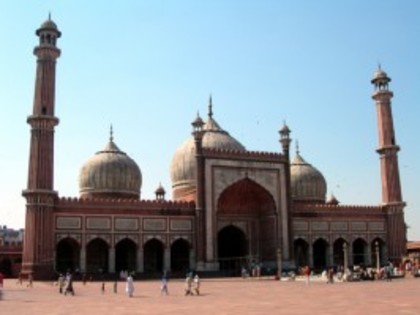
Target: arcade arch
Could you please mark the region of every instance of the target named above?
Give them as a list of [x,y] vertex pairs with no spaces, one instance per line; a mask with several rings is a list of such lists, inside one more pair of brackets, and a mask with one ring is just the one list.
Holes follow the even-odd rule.
[[125,238],[117,243],[115,247],[115,271],[118,272],[122,271],[122,270],[130,272],[136,271],[137,261],[137,246],[131,239]]
[[88,243],[86,247],[86,271],[92,273],[102,273],[108,271],[108,258],[109,246],[104,240],[99,238],[95,238]]
[[147,241],[144,246],[144,271],[148,273],[161,273],[163,270],[163,261],[164,245],[159,239],[154,238]]
[[78,242],[72,238],[68,237],[59,241],[56,246],[56,256],[55,269],[57,272],[64,273],[68,271],[74,272],[77,269],[79,269],[80,253],[80,247]]
[[185,271],[190,269],[189,259],[190,251],[190,244],[184,239],[180,238],[178,239],[172,243],[171,248],[171,270],[176,272],[181,271]]

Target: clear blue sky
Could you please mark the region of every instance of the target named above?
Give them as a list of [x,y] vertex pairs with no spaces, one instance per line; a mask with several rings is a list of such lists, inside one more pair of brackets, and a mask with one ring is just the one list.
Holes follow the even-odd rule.
[[332,191],[343,204],[377,205],[381,202],[379,158],[375,150],[377,146],[376,110],[371,98],[372,88],[370,80],[379,62],[392,79],[390,88],[394,92],[393,109],[397,143],[402,147],[399,156],[403,197],[407,203],[406,214],[410,240],[420,240],[420,165],[419,125],[420,47],[420,1],[328,1],[248,1],[242,0],[182,1],[79,1],[11,0],[0,2],[0,103],[2,123],[0,127],[0,223],[16,228],[24,227],[25,202],[20,193],[26,186],[30,129],[25,120],[32,110],[36,61],[32,51],[38,40],[34,33],[50,12],[63,34],[57,44],[63,51],[57,69],[56,115],[61,119],[56,131],[55,188],[61,196],[78,196],[78,174],[84,162],[107,143],[112,122],[116,144],[138,162],[143,174],[142,198],[151,199],[160,181],[169,193],[171,189],[169,170],[173,152],[191,133],[191,122],[199,111],[205,117],[209,93],[213,95],[215,119],[228,131],[250,150],[279,151],[278,130],[284,119],[292,130],[292,138],[299,141],[302,156],[320,170],[327,180],[329,195]]

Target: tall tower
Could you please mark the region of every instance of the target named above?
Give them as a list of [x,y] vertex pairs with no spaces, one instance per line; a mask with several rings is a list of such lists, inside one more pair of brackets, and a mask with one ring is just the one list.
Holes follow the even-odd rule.
[[53,209],[57,194],[54,190],[53,180],[54,176],[54,129],[60,120],[54,116],[55,98],[55,76],[56,60],[60,55],[60,51],[56,46],[56,41],[62,35],[56,25],[49,17],[35,33],[39,38],[39,45],[34,48],[34,53],[37,57],[37,64],[33,110],[32,115],[26,119],[31,128],[31,137],[27,189],[22,192],[26,200],[25,240],[24,244],[22,270],[23,274],[33,273],[36,278],[43,278],[52,274],[54,257],[53,256]]
[[391,106],[391,100],[393,93],[389,90],[388,85],[391,80],[383,70],[379,67],[371,81],[374,86],[374,92],[372,96],[376,103],[379,138],[379,146],[377,150],[380,157],[380,164],[382,188],[382,202],[385,206],[387,217],[388,249],[388,257],[394,259],[399,259],[405,253],[406,241],[406,231],[403,211],[405,204],[402,200],[401,188],[399,175],[398,156],[399,147],[396,143]]

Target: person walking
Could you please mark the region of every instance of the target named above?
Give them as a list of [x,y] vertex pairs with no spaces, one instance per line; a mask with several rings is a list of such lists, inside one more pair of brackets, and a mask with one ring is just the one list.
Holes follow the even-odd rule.
[[162,296],[164,292],[167,296],[169,294],[168,289],[168,277],[166,271],[164,271],[164,272],[161,279],[161,294]]
[[188,273],[186,277],[185,284],[185,296],[189,295],[193,295],[192,288],[192,273]]
[[126,292],[130,298],[133,296],[134,290],[134,285],[133,278],[131,274],[129,274],[126,279]]
[[27,287],[31,287],[32,289],[33,285],[33,275],[34,274],[30,273],[28,275],[28,283]]
[[307,264],[304,268],[303,272],[304,272],[305,277],[305,281],[306,285],[309,285],[310,283],[310,269],[308,265]]
[[200,279],[197,273],[194,278],[194,290],[196,294],[196,295],[200,295]]
[[72,275],[69,271],[66,276],[65,281],[64,295],[67,295],[67,293],[72,294],[70,295],[74,296],[73,280]]
[[327,274],[327,284],[330,283],[328,284],[333,284],[334,282],[334,271],[333,267],[332,267],[328,269]]
[[115,279],[113,286],[113,291],[116,295],[117,292],[118,286],[118,279]]
[[59,293],[62,294],[63,292],[63,290],[65,283],[64,275],[62,274],[60,274],[58,279]]

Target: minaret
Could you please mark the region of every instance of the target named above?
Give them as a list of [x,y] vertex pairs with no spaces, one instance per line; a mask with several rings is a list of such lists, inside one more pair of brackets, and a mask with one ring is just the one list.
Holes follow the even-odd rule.
[[205,229],[205,194],[204,190],[205,185],[204,180],[204,166],[203,147],[202,142],[204,134],[203,127],[204,127],[204,123],[198,113],[197,118],[192,122],[193,130],[192,134],[193,134],[195,145],[195,153],[197,169],[196,178],[196,248],[196,261],[197,263],[196,268],[201,271],[205,269],[205,236],[206,238]]
[[36,278],[43,278],[52,274],[54,258],[53,252],[53,207],[57,194],[54,190],[53,180],[54,176],[54,128],[60,121],[54,116],[55,90],[55,76],[56,60],[60,55],[60,51],[56,46],[56,40],[62,35],[50,17],[46,20],[36,32],[39,39],[39,45],[34,48],[34,53],[37,57],[37,63],[33,110],[32,115],[28,117],[27,121],[31,128],[30,152],[27,189],[23,191],[23,195],[26,199],[26,216],[22,271],[25,274],[33,273]]
[[[285,158],[285,171],[286,185],[285,185],[287,200],[287,218],[285,218],[287,221],[288,238],[288,242],[286,245],[284,240],[279,240],[278,243],[279,244],[278,251],[281,255],[282,260],[288,261],[291,267],[295,266],[294,259],[293,243],[292,210],[291,185],[290,160],[290,145],[292,140],[290,136],[291,131],[284,121],[282,128],[279,131],[280,137],[280,141],[282,148],[283,154]],[[281,260],[277,263],[281,266]],[[279,254],[277,254],[279,261]],[[280,218],[278,222],[281,222]],[[281,233],[279,233],[280,238]]]
[[399,175],[398,156],[399,147],[396,143],[391,106],[391,100],[393,93],[389,89],[388,85],[391,80],[379,65],[378,70],[374,73],[374,77],[371,81],[374,86],[374,92],[372,96],[376,103],[379,138],[379,146],[377,150],[380,157],[380,164],[382,188],[382,202],[386,208],[387,216],[388,248],[388,256],[392,259],[399,259],[405,253],[406,241],[406,232],[403,209],[406,205],[402,200],[401,188]]

